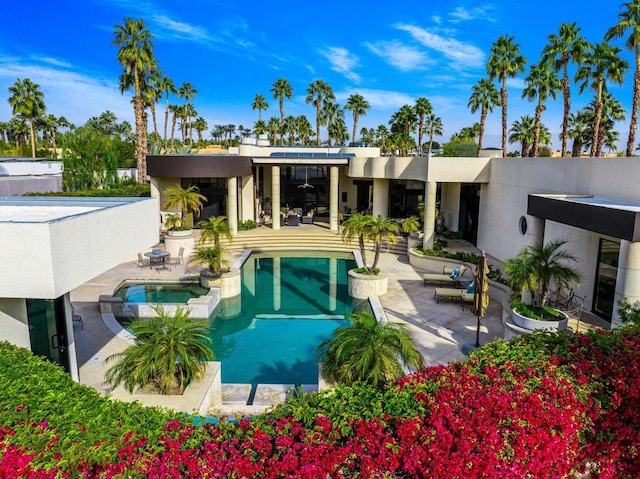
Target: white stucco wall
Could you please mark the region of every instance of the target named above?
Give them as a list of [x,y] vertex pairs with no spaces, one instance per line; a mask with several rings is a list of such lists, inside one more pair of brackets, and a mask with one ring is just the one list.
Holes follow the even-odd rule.
[[64,294],[157,243],[159,227],[158,202],[157,198],[123,199],[113,199],[103,198],[97,204],[106,205],[100,209],[58,218],[51,221],[26,222],[14,221],[0,221],[0,236],[4,244],[0,251],[0,277],[5,278],[0,293],[0,297],[53,299]]
[[27,313],[25,300],[20,298],[0,298],[0,323],[1,339],[9,342],[18,346],[30,349],[30,340],[29,329],[27,323]]

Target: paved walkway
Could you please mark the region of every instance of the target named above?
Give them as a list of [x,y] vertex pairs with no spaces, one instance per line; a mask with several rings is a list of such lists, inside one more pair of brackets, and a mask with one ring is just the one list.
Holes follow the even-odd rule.
[[[458,304],[446,300],[436,305],[433,286],[423,286],[421,272],[409,265],[407,256],[382,252],[379,267],[389,275],[389,292],[380,298],[388,319],[393,322],[399,322],[407,324],[428,366],[441,364],[466,357],[462,349],[475,343],[476,333],[476,317],[471,313],[467,304],[464,309]],[[174,266],[171,271],[136,267],[136,257],[71,291],[71,298],[76,312],[84,318],[84,328],[74,325],[80,382],[104,393],[111,391],[104,382],[105,359],[112,354],[124,350],[128,345],[116,336],[103,324],[98,307],[98,297],[102,294],[111,294],[120,282],[126,279],[176,279],[193,274],[181,266]],[[480,340],[482,344],[503,335],[500,305],[490,304],[480,329]]]

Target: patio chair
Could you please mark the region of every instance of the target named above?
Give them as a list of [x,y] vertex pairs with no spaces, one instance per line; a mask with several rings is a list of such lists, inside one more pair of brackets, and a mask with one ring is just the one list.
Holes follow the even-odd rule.
[[171,265],[183,265],[184,267],[184,251],[185,251],[184,247],[179,247],[178,254],[176,257],[171,257],[169,261],[170,266]]
[[287,217],[286,225],[289,226],[299,226],[299,219],[297,215],[295,214],[289,214]]
[[138,257],[137,262],[136,264],[138,268],[145,268],[150,267],[150,259],[145,259],[142,254],[143,253],[138,253]]
[[436,288],[434,295],[436,301],[439,305],[440,299],[446,298],[451,299],[457,301],[462,301],[462,295],[464,290],[456,288]]
[[462,264],[457,267],[458,271],[458,275],[454,277],[452,274],[425,273],[423,276],[424,286],[426,287],[427,283],[430,282],[444,283],[449,284],[458,285],[460,281],[459,279],[463,276],[466,271],[466,265]]

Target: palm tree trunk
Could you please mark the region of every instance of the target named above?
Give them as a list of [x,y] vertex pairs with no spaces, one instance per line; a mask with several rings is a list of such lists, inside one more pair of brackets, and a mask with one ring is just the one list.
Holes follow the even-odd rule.
[[483,107],[481,111],[480,127],[479,131],[478,140],[478,151],[477,156],[480,157],[481,152],[482,148],[484,132],[487,113],[487,109]]
[[158,137],[158,131],[156,117],[156,112],[155,103],[151,101],[150,106],[151,111],[152,115],[152,119],[154,128],[154,132]]
[[418,155],[422,157],[422,143],[423,137],[424,119],[424,115],[420,115],[420,121],[418,131]]
[[502,79],[501,97],[502,109],[502,151],[503,157],[507,158],[507,97],[506,78],[506,74],[503,74]]
[[359,236],[359,245],[361,253],[363,264],[365,268],[367,267],[366,256],[365,244],[364,240],[364,236],[362,234],[360,235]]
[[32,158],[36,158],[36,141],[35,126],[35,122],[33,119],[29,119],[31,135],[32,156]]
[[146,163],[147,143],[144,99],[137,97],[135,97],[133,101],[134,105],[134,110],[136,130],[136,135],[137,139],[136,144],[137,177],[139,183],[146,183],[147,175]]
[[177,122],[176,114],[174,112],[172,119],[172,125],[170,142],[171,148],[172,150],[174,147],[174,138],[176,122]]
[[538,148],[540,132],[541,115],[545,108],[540,102],[540,99],[535,111],[534,131],[534,135],[532,148],[531,155],[533,157],[538,157]]
[[636,69],[634,76],[633,97],[629,133],[626,151],[626,156],[629,157],[633,156],[635,149],[635,141],[638,117],[638,109],[640,105],[640,54],[636,51]]
[[354,142],[356,141],[356,137],[358,120],[358,114],[356,113],[354,113],[354,122],[352,138],[352,142]]
[[602,110],[602,81],[598,85],[598,91],[597,96],[596,107],[594,112],[593,135],[592,137],[591,154],[592,157],[600,157],[600,149],[598,148],[599,142],[598,142],[600,126]]
[[375,251],[374,262],[371,268],[371,269],[375,269],[377,266],[379,259],[380,252],[381,248],[381,244],[377,243],[375,246]]
[[572,157],[579,157],[582,146],[581,142],[580,142],[579,138],[575,138],[573,142],[572,151]]
[[562,81],[564,106],[563,115],[563,119],[561,137],[562,144],[561,151],[561,157],[565,157],[567,151],[568,129],[568,120],[570,112],[571,103],[570,94],[570,89],[568,77],[568,59],[563,62],[563,77]]

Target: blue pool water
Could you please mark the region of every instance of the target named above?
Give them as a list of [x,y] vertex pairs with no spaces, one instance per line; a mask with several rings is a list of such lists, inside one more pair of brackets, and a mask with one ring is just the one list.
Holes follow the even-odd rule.
[[323,253],[324,256],[302,257],[276,253],[275,257],[262,254],[251,255],[242,267],[242,297],[223,301],[214,313],[210,335],[217,360],[222,362],[222,383],[281,384],[316,384],[318,376],[318,359],[317,346],[331,335],[335,329],[348,323],[348,315],[356,308],[366,307],[361,300],[355,300],[348,295],[347,271],[356,266],[351,254],[341,254]]
[[202,296],[207,293],[210,289],[202,287],[199,283],[177,282],[167,282],[151,283],[147,281],[143,283],[135,283],[127,282],[121,286],[114,292],[114,296],[122,298],[125,302],[134,303],[186,303],[189,299]]

